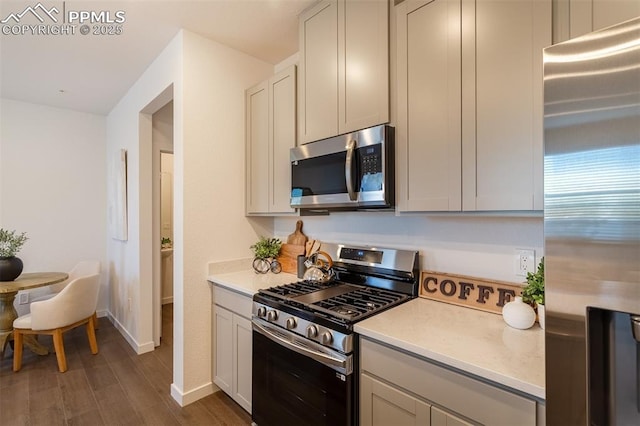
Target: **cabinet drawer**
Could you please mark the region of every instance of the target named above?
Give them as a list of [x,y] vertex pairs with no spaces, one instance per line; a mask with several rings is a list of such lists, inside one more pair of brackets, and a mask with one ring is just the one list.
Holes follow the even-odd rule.
[[412,356],[366,339],[361,339],[361,369],[409,391],[433,403],[480,423],[490,425],[536,425],[536,402],[437,365],[424,359]]
[[216,285],[214,287],[214,303],[227,309],[248,319],[250,319],[252,314],[252,300],[250,297]]

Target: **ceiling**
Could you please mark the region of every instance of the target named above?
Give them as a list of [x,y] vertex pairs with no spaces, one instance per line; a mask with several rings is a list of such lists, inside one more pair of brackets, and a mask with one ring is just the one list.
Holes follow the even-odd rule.
[[[298,51],[298,14],[318,0],[194,0],[61,1],[35,0],[27,1],[1,0],[0,5],[0,40],[0,97],[103,115],[110,111],[181,28],[191,31],[273,64],[278,63]],[[73,13],[81,11],[99,13],[113,21],[124,15],[121,35],[80,34],[81,23],[69,21]],[[26,34],[6,34],[5,32],[21,31],[27,24],[32,26],[43,25],[46,31],[56,31],[64,26],[75,25],[74,34],[59,35],[43,34],[32,35],[29,28]],[[108,29],[108,25],[99,25],[99,29]]]

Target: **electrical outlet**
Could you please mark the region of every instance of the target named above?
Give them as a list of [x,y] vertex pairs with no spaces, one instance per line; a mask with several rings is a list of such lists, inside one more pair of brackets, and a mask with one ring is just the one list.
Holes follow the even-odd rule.
[[534,272],[535,266],[535,251],[530,249],[515,249],[516,256],[515,261],[515,274],[518,276],[522,276],[526,277],[528,272]]
[[19,293],[19,304],[21,305],[30,303],[29,302],[29,293],[23,292],[21,293]]

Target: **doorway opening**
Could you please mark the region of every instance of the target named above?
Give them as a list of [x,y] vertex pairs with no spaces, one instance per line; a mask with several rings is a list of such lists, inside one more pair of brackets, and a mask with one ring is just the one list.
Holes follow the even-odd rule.
[[170,330],[166,330],[166,326],[173,323],[173,307],[174,257],[173,252],[174,242],[173,221],[174,201],[173,134],[173,100],[152,114],[152,135],[153,157],[152,171],[153,175],[153,240],[158,242],[154,247],[153,290],[153,334],[154,346],[159,347],[162,339],[171,335]]
[[173,303],[173,152],[160,151],[160,227],[161,251],[161,301],[162,305]]

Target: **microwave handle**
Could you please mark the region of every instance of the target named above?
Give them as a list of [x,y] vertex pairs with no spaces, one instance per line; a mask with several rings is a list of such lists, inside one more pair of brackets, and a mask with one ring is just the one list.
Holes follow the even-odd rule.
[[356,147],[356,141],[352,139],[348,142],[347,147],[346,159],[345,166],[345,177],[347,190],[349,197],[351,201],[357,201],[357,195],[354,189],[353,168],[353,159]]

